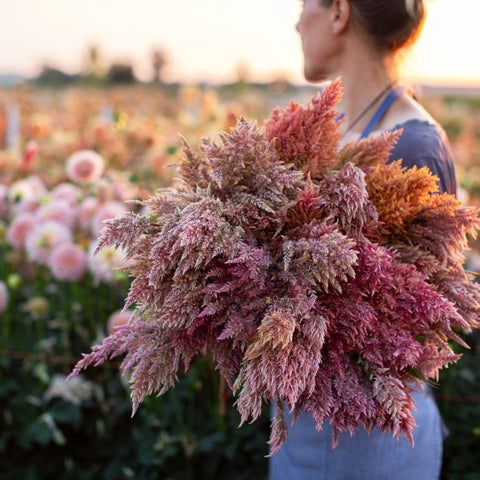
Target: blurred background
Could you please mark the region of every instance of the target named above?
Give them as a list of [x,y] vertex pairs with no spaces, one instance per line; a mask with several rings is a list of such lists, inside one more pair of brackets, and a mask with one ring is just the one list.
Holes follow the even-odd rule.
[[[146,198],[158,187],[169,187],[175,173],[173,165],[181,154],[180,133],[194,146],[205,136],[229,129],[240,115],[263,120],[275,105],[285,105],[292,99],[305,104],[319,87],[304,82],[300,40],[294,28],[302,3],[294,0],[245,0],[241,2],[180,0],[171,3],[164,0],[85,0],[79,3],[68,0],[18,0],[2,3],[0,24],[0,478],[13,480],[60,479],[266,479],[269,412],[254,424],[237,428],[239,421],[231,396],[206,359],[200,359],[176,388],[160,398],[147,398],[132,420],[127,381],[119,376],[116,362],[88,371],[68,383],[64,380],[82,354],[109,334],[114,325],[128,321],[131,312],[120,313],[130,280],[119,269],[125,261],[122,251],[111,249],[91,257],[104,220],[136,207],[125,200]],[[427,0],[428,18],[420,43],[404,58],[404,74],[425,106],[446,130],[452,144],[461,200],[468,205],[480,206],[480,64],[478,60],[480,3],[476,0]],[[455,348],[464,355],[459,363],[443,373],[435,394],[450,433],[445,445],[443,480],[480,480],[480,336],[476,333],[463,335],[472,349]],[[480,272],[480,245],[472,238],[465,268]]]

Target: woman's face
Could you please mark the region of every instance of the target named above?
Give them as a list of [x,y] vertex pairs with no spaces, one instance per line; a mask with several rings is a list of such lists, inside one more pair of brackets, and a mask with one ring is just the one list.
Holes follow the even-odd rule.
[[338,52],[338,39],[333,33],[331,21],[332,17],[332,9],[323,5],[321,0],[304,0],[301,14],[298,22],[296,28],[301,37],[304,57],[304,76],[309,81],[321,81],[329,79],[336,75],[335,68],[335,59]]

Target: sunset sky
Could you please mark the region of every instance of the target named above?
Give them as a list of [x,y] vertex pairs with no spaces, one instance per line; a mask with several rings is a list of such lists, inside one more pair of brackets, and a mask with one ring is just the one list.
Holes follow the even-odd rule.
[[[146,80],[151,77],[150,56],[154,47],[161,47],[169,55],[165,80],[194,81],[204,80],[218,83],[234,79],[239,64],[248,65],[251,80],[266,81],[282,75],[297,83],[302,83],[302,58],[299,38],[294,28],[302,4],[298,0],[91,0],[16,0],[3,2],[0,20],[0,73],[17,73],[28,76],[38,73],[43,63],[74,73],[85,67],[88,45],[98,45],[101,59],[106,63],[114,61],[131,61],[138,76]],[[480,86],[480,63],[477,52],[480,42],[480,0],[427,0],[428,18],[423,34],[407,65],[412,77],[426,80],[432,83],[466,83]]]

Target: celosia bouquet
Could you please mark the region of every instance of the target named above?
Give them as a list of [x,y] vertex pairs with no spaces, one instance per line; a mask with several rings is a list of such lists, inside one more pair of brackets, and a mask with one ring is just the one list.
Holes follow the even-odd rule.
[[113,244],[126,250],[130,259],[129,272],[134,278],[125,306],[136,305],[138,316],[127,325],[118,328],[78,363],[73,373],[114,356],[123,355],[122,370],[130,373],[134,411],[145,396],[174,386],[179,368],[187,369],[199,354],[211,354],[217,369],[238,397],[235,404],[243,421],[259,417],[263,401],[277,403],[270,440],[273,455],[288,435],[282,409],[310,412],[319,429],[327,418],[335,433],[334,444],[339,432],[374,427],[413,439],[412,389],[423,380],[436,379],[440,369],[459,359],[449,346],[450,339],[462,343],[452,328],[467,330],[479,326],[480,293],[470,274],[461,268],[468,235],[476,235],[479,225],[477,210],[463,206],[451,195],[437,193],[436,178],[425,168],[404,170],[399,162],[385,163],[399,132],[339,146],[340,127],[334,107],[341,95],[339,82],[335,81],[305,107],[292,102],[287,108],[276,108],[262,126],[241,118],[236,127],[214,139],[204,139],[197,154],[186,144],[179,172],[180,182],[174,190],[160,191],[143,202],[149,215],[129,213],[107,222],[98,248]]

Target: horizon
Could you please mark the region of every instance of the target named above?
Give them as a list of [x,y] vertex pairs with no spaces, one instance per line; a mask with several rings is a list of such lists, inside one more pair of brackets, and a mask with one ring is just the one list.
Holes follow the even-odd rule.
[[[303,80],[303,63],[299,35],[294,29],[301,7],[297,0],[244,0],[241,5],[226,4],[223,0],[205,0],[200,4],[194,0],[183,0],[181,5],[161,0],[137,0],[134,11],[127,0],[85,0],[81,5],[62,0],[48,0],[38,3],[33,0],[16,0],[5,5],[2,13],[3,27],[0,31],[0,73],[19,75],[27,79],[38,75],[43,64],[73,74],[85,71],[90,46],[97,45],[100,61],[106,64],[121,62],[132,64],[138,80],[145,81],[152,77],[151,54],[154,49],[163,49],[167,57],[164,75],[165,82],[225,84],[236,80],[241,72],[250,82],[267,83],[282,77],[296,85],[313,85]],[[407,57],[406,66],[407,77],[413,84],[480,88],[480,64],[471,60],[478,42],[477,19],[480,13],[480,2],[476,0],[459,0],[463,7],[452,12],[451,3],[447,0],[427,1],[427,20],[418,44]],[[16,43],[12,48],[12,38]]]

